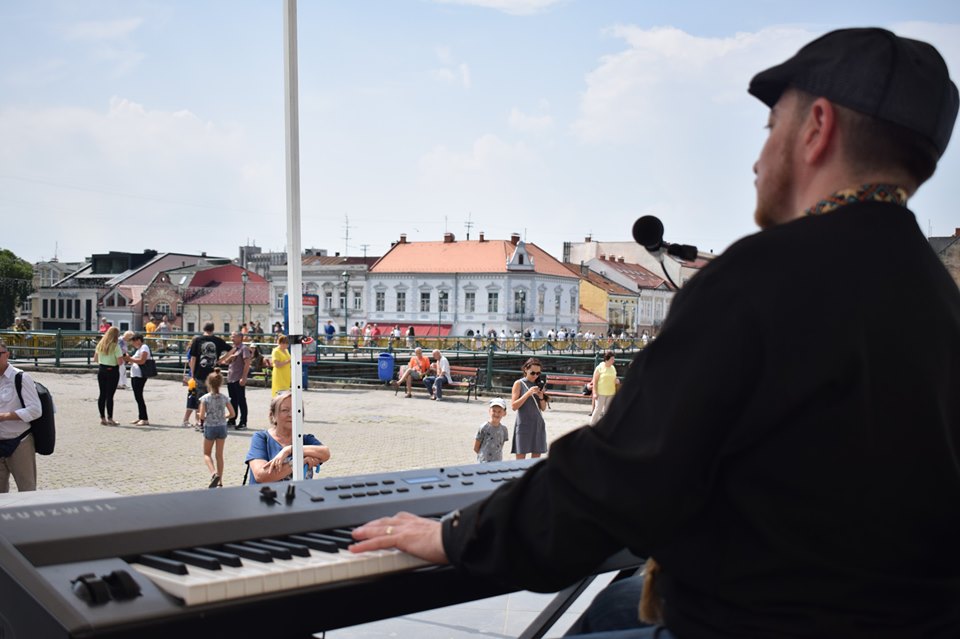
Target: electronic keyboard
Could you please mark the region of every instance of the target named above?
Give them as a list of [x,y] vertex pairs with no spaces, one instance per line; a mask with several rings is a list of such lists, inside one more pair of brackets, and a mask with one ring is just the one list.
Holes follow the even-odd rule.
[[[263,631],[270,637],[305,637],[317,632],[502,594],[511,590],[503,585],[463,574],[452,567],[431,565],[395,549],[356,554],[347,551],[352,527],[402,510],[425,516],[437,516],[473,503],[520,476],[536,459],[196,491],[103,499],[0,509],[0,638],[172,637],[174,633],[203,631],[203,636],[252,636]],[[635,556],[625,554],[602,567],[603,571],[637,563]]]

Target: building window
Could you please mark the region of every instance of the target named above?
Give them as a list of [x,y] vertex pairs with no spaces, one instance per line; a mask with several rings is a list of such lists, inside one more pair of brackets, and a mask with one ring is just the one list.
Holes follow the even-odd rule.
[[65,315],[64,310],[64,300],[59,298],[57,305],[57,317],[62,319]]
[[338,307],[341,311],[346,308],[346,291],[339,291]]
[[499,312],[498,308],[499,294],[496,292],[488,292],[488,313],[497,313]]
[[525,314],[526,310],[526,291],[519,290],[514,292],[514,312],[520,314]]
[[355,291],[353,298],[353,310],[362,310],[362,298],[360,294]]
[[230,333],[231,330],[229,322],[225,322],[223,325],[223,333]]
[[332,291],[324,291],[324,310],[328,311],[332,309],[333,295]]
[[165,302],[162,302],[155,305],[155,313],[159,315],[168,315],[169,317],[170,312],[170,308],[169,304]]
[[385,292],[377,291],[375,294],[375,309],[377,312],[381,312],[385,311]]
[[539,290],[537,300],[537,313],[541,315],[545,314],[544,313],[545,301],[545,292]]
[[66,307],[66,318],[71,319],[73,318],[73,304],[69,301],[71,300],[67,300]]
[[284,310],[284,300],[285,296],[283,291],[277,293],[275,300],[275,310]]
[[475,312],[476,302],[476,296],[475,292],[465,292],[465,313],[471,313]]
[[420,312],[429,312],[430,308],[430,292],[420,292]]
[[42,303],[42,317],[47,318],[45,317],[49,317],[48,308],[48,300],[43,298]]
[[438,304],[439,312],[449,312],[449,291],[438,291]]
[[195,332],[195,323],[191,321],[187,323],[187,329],[186,329],[188,333],[192,333]]
[[396,311],[400,313],[406,312],[406,292],[396,292]]
[[570,314],[575,315],[578,311],[577,302],[577,298],[571,294],[570,303]]

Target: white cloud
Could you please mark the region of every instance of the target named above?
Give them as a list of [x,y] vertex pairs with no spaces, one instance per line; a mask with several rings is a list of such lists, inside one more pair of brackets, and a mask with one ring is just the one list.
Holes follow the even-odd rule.
[[420,200],[417,205],[421,211],[431,211],[436,214],[453,209],[485,212],[488,220],[494,216],[498,221],[517,220],[543,208],[545,202],[543,194],[549,192],[551,179],[549,169],[535,150],[523,143],[510,143],[492,134],[485,134],[476,139],[467,151],[458,151],[439,145],[420,158],[417,196]]
[[105,112],[78,108],[0,109],[0,209],[0,217],[19,216],[29,219],[31,227],[46,230],[29,241],[39,244],[24,253],[30,255],[50,254],[49,247],[58,241],[64,253],[78,258],[96,251],[152,247],[164,250],[207,250],[205,237],[218,238],[214,245],[222,247],[221,233],[230,226],[250,228],[283,208],[282,168],[280,177],[261,153],[254,152],[243,131],[202,120],[189,111],[161,112],[123,98],[113,98]]
[[470,89],[472,85],[471,75],[469,66],[465,63],[457,63],[450,48],[446,46],[436,46],[435,51],[438,59],[443,66],[430,71],[431,76],[444,83],[461,86],[465,89]]
[[548,114],[540,115],[529,115],[514,107],[511,111],[508,120],[509,125],[512,129],[520,132],[529,133],[543,132],[552,128],[554,122],[553,117]]
[[512,15],[528,15],[537,13],[568,0],[435,0],[433,1],[442,4],[453,4],[475,6],[497,10]]
[[72,24],[64,28],[64,35],[69,40],[94,41],[123,39],[133,33],[143,22],[143,18],[126,18],[107,21],[85,21]]
[[[603,57],[599,66],[586,77],[587,88],[581,99],[581,114],[574,125],[574,130],[583,141],[593,143],[609,142],[632,143],[664,135],[683,137],[686,128],[698,129],[713,123],[703,115],[711,103],[725,103],[749,100],[746,90],[750,77],[764,66],[785,59],[812,37],[810,32],[800,28],[775,28],[724,38],[705,38],[694,36],[674,28],[643,29],[629,26],[620,26],[610,30],[613,36],[623,39],[629,45],[625,51]],[[665,131],[662,122],[678,123]]]

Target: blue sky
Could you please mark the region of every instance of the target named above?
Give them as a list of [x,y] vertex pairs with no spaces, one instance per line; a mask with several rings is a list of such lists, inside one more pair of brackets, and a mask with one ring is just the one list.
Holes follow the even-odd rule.
[[[882,26],[938,45],[956,78],[960,73],[960,2],[671,2],[600,0],[313,0],[299,4],[302,245],[379,256],[404,232],[410,240],[439,240],[447,230],[464,239],[467,221],[493,239],[517,232],[559,257],[563,241],[628,239],[635,218],[654,213],[666,223],[666,239],[718,252],[753,229],[754,186],[751,167],[763,142],[766,108],[745,92],[751,75],[792,55],[801,45],[828,30],[848,26]],[[276,251],[286,247],[283,135],[282,10],[281,0],[181,1],[5,1],[0,4],[0,216],[5,222],[1,245],[28,259],[78,260],[97,252],[151,248],[233,256],[246,240]],[[934,177],[911,202],[923,231],[948,236],[960,225],[960,153],[954,140]]]

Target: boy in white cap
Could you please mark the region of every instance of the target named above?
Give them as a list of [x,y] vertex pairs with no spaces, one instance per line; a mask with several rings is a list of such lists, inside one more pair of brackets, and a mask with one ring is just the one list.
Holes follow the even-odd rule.
[[489,421],[484,424],[478,432],[474,444],[474,450],[478,455],[478,462],[485,462],[502,461],[502,453],[504,444],[508,439],[508,430],[501,422],[506,412],[506,401],[501,398],[495,398],[489,401]]

